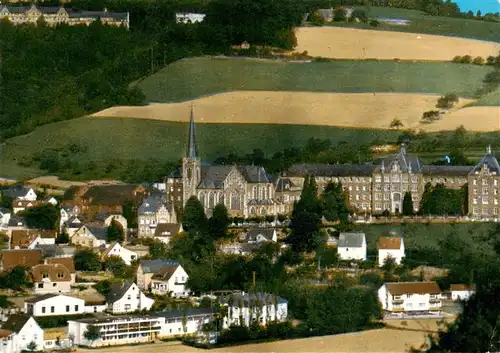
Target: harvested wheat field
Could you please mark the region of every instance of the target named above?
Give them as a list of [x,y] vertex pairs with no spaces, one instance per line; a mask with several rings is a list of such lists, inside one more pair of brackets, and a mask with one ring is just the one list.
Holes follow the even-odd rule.
[[331,58],[344,59],[365,59],[369,58],[380,59],[429,60],[449,61],[455,56],[471,55],[473,57],[479,56],[486,58],[491,55],[496,56],[500,48],[500,43],[490,42],[454,37],[423,34],[358,29],[333,27],[301,27],[296,30],[298,44],[294,51],[300,52],[307,51],[309,55]]
[[58,179],[60,178],[56,176],[42,176],[26,181],[26,184],[34,186],[46,186],[58,189],[67,189],[73,186],[98,185],[109,185],[124,184],[124,182],[117,180],[93,180],[85,182],[77,181],[71,181]]
[[[387,322],[394,325],[422,331],[407,331],[387,328],[354,333],[293,340],[278,341],[274,342],[229,347],[210,350],[212,352],[222,353],[237,352],[257,352],[261,353],[280,352],[286,353],[291,352],[341,353],[348,352],[380,352],[401,353],[406,352],[412,347],[419,347],[427,341],[427,331],[438,331],[437,319],[419,319],[417,320],[406,320],[408,325],[401,325],[401,320],[388,320]],[[169,343],[157,343],[159,344],[130,347],[119,347],[93,350],[90,352],[144,353],[167,352],[201,352],[205,350]]]
[[[423,112],[433,109],[439,96],[420,94],[382,93],[359,93],[354,94],[334,93],[242,91],[238,91],[205,97],[196,100],[179,103],[157,104],[136,107],[120,106],[110,108],[94,114],[93,117],[120,117],[185,122],[189,119],[190,105],[194,104],[196,118],[198,123],[257,124],[288,124],[334,126],[345,127],[387,129],[394,118],[400,118],[404,128],[423,129],[427,131],[452,130],[461,125],[472,131],[493,131],[499,129],[498,107],[479,107],[469,108],[445,114],[441,120],[432,124],[421,124],[421,117]],[[461,99],[458,107],[471,102],[473,100]]]

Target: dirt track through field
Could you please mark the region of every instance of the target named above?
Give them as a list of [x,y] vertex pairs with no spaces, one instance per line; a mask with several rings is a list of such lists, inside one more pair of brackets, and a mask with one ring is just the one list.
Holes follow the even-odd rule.
[[411,33],[356,29],[350,28],[328,27],[301,27],[296,30],[298,44],[295,51],[300,52],[307,51],[309,55],[331,58],[364,59],[370,58],[379,59],[432,60],[451,61],[454,56],[470,55],[473,57],[480,56],[486,59],[489,55],[496,56],[500,49],[499,43],[445,36]]
[[[498,107],[473,107],[450,111],[443,115],[440,121],[429,124],[421,124],[421,118],[423,111],[434,110],[438,95],[386,93],[358,93],[354,94],[334,93],[244,91],[236,91],[180,103],[160,104],[138,107],[113,107],[94,114],[93,117],[123,117],[184,122],[188,121],[191,103],[193,102],[197,123],[280,124],[317,125],[364,128],[387,129],[394,118],[401,119],[404,128],[422,129],[427,131],[453,130],[462,124],[469,131],[492,131],[500,129],[500,111]],[[460,101],[459,107],[472,101],[464,99]]]

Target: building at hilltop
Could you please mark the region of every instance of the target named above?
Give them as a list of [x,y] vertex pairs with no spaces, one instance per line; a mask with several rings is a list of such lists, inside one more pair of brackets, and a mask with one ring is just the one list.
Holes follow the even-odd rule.
[[0,20],[7,20],[15,25],[26,24],[35,24],[43,20],[49,26],[55,26],[60,24],[73,25],[87,25],[99,19],[104,24],[114,26],[129,28],[129,12],[123,13],[109,12],[105,9],[102,11],[76,11],[70,8],[66,8],[61,6],[37,6],[34,4],[28,7],[20,5],[13,6],[11,5],[0,5]]
[[489,147],[486,154],[476,166],[426,165],[416,156],[408,155],[406,145],[402,145],[399,151],[389,156],[371,163],[357,164],[295,164],[281,174],[276,183],[275,193],[287,213],[291,212],[293,202],[299,198],[304,180],[307,175],[313,176],[318,186],[318,191],[322,192],[329,182],[340,182],[348,195],[350,209],[359,214],[380,214],[386,211],[393,214],[401,213],[405,192],[410,191],[412,195],[414,211],[418,211],[425,185],[429,182],[433,185],[442,184],[447,188],[458,189],[468,184],[468,208],[470,216],[476,219],[492,219],[499,218],[500,180],[500,165]]
[[226,206],[231,216],[249,217],[275,215],[285,212],[282,203],[276,199],[274,183],[263,167],[251,165],[211,165],[201,162],[197,150],[193,107],[191,113],[189,125],[189,133],[186,153],[182,160],[182,166],[175,172],[168,176],[166,183],[167,200],[173,203],[177,213],[181,214],[184,205],[191,196],[196,196],[204,207],[206,214],[210,216],[215,206],[220,203]]

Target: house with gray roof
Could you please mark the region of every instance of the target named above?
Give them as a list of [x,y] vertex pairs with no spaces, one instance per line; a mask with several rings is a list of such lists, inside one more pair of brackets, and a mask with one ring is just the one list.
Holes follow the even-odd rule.
[[338,253],[341,260],[358,260],[367,261],[367,247],[366,238],[364,233],[340,233],[337,245]]
[[154,299],[149,298],[143,293],[135,283],[129,280],[125,280],[125,281],[113,283],[106,297],[107,311],[114,314],[127,313],[143,310],[149,310],[154,303]]
[[287,320],[288,316],[288,301],[274,294],[258,292],[250,293],[241,292],[243,293],[234,293],[220,298],[221,305],[227,307],[227,314],[223,321],[224,328],[234,325],[243,325],[248,327],[253,323],[257,323],[261,325],[266,325],[272,321],[283,322]]
[[148,290],[150,288],[152,276],[160,272],[163,268],[180,265],[178,261],[166,259],[156,259],[154,260],[141,260],[138,267],[136,277],[136,282],[139,287],[144,290]]
[[137,212],[138,216],[138,237],[151,237],[155,236],[157,227],[161,224],[173,224],[177,223],[177,215],[172,202],[169,202],[167,198],[162,194],[155,193],[145,198],[139,207]]

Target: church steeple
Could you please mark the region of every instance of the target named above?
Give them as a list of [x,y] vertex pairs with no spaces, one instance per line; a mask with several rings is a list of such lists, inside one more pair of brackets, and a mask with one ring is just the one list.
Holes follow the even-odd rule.
[[193,105],[194,104],[191,104],[191,108],[189,126],[189,132],[187,149],[186,153],[186,157],[191,158],[197,158],[197,148],[195,136],[194,110]]

